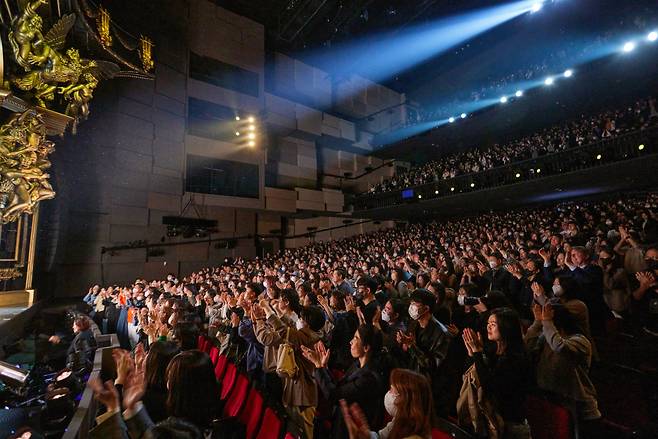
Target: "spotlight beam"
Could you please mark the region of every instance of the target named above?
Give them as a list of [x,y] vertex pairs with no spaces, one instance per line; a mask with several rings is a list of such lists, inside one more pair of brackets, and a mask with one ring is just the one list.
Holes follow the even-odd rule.
[[346,43],[329,53],[318,53],[309,57],[312,64],[325,66],[326,70],[340,77],[348,77],[353,74],[360,74],[374,81],[382,81],[429,59],[481,34],[530,11],[535,1],[517,1],[511,3],[480,9],[464,14],[447,18],[427,24],[419,25],[393,35],[375,35],[352,44]]

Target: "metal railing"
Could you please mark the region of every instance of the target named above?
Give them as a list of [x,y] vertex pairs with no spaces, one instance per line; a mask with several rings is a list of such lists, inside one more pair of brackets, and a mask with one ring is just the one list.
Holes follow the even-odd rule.
[[[477,191],[580,170],[658,153],[658,127],[655,126],[647,129],[633,131],[625,134],[586,145],[505,165],[480,172],[467,174],[423,184],[380,193],[370,193],[353,196],[346,204],[352,204],[354,212],[403,204],[413,198],[420,201],[445,197],[461,193]],[[408,190],[407,196],[403,200],[402,192]]]

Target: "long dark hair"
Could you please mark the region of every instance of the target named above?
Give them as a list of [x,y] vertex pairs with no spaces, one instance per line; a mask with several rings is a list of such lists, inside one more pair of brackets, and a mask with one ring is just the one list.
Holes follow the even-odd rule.
[[208,426],[218,413],[219,401],[219,387],[215,378],[213,365],[208,355],[198,350],[190,350],[179,353],[171,361],[166,372],[168,386],[167,409],[169,415],[187,420],[201,427]]
[[180,348],[176,343],[165,341],[158,341],[149,345],[149,351],[145,361],[145,379],[147,388],[151,389],[166,390],[166,370],[172,358],[180,352]]
[[357,331],[361,340],[361,343],[364,347],[368,345],[369,349],[367,355],[367,362],[370,362],[374,357],[378,356],[381,352],[383,344],[383,338],[381,332],[375,328],[371,325],[360,325],[357,329]]
[[390,376],[390,382],[398,394],[395,405],[396,411],[389,437],[394,438],[402,438],[415,435],[425,438],[431,436],[432,418],[434,411],[431,387],[428,378],[418,373],[404,369],[393,369]]
[[501,307],[492,310],[490,315],[495,316],[499,332],[505,348],[505,355],[520,354],[525,354],[525,347],[522,334],[520,318],[517,312],[510,308],[506,307]]
[[285,289],[280,291],[280,300],[288,302],[288,307],[295,313],[299,314],[302,308],[299,301],[299,297],[296,291],[291,289]]

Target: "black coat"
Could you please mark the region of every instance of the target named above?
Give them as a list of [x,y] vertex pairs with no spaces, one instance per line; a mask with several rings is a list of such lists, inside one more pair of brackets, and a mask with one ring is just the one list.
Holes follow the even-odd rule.
[[356,362],[347,372],[344,377],[335,384],[326,368],[315,370],[314,374],[320,390],[325,398],[334,409],[332,428],[332,437],[341,439],[348,436],[345,424],[342,418],[342,413],[339,407],[339,401],[344,398],[348,404],[358,403],[365,415],[371,428],[376,428],[382,424],[383,418],[383,400],[384,390],[381,377],[378,372],[367,365],[361,369]]

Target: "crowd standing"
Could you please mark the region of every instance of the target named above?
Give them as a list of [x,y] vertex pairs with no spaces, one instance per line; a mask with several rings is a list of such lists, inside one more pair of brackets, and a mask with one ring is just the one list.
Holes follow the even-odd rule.
[[596,115],[581,116],[579,119],[548,128],[538,133],[504,144],[495,144],[489,147],[475,148],[447,155],[409,170],[370,188],[369,193],[379,193],[392,191],[449,179],[462,175],[476,173],[522,161],[547,155],[586,145],[640,129],[644,129],[658,124],[658,104],[655,97],[636,101],[633,105],[603,112]]
[[[97,398],[107,409],[92,432],[92,437],[172,437],[221,437],[218,419],[219,393],[208,354],[195,350],[199,332],[208,335],[287,415],[289,429],[306,438],[429,438],[437,417],[453,417],[474,434],[510,438],[530,438],[525,401],[530,392],[548,392],[576,411],[582,438],[605,437],[596,389],[589,375],[592,363],[598,361],[597,338],[604,336],[611,322],[617,322],[644,345],[642,361],[656,362],[658,348],[658,195],[652,193],[594,202],[568,202],[547,207],[490,213],[441,223],[428,222],[282,251],[264,258],[226,260],[221,266],[204,269],[181,278],[172,273],[162,280],[138,280],[128,287],[94,285],[83,299],[93,307],[94,319],[109,332],[117,332],[124,350],[115,351],[118,374],[116,382],[91,382]],[[281,345],[286,345],[295,370],[286,372],[280,360]]]

